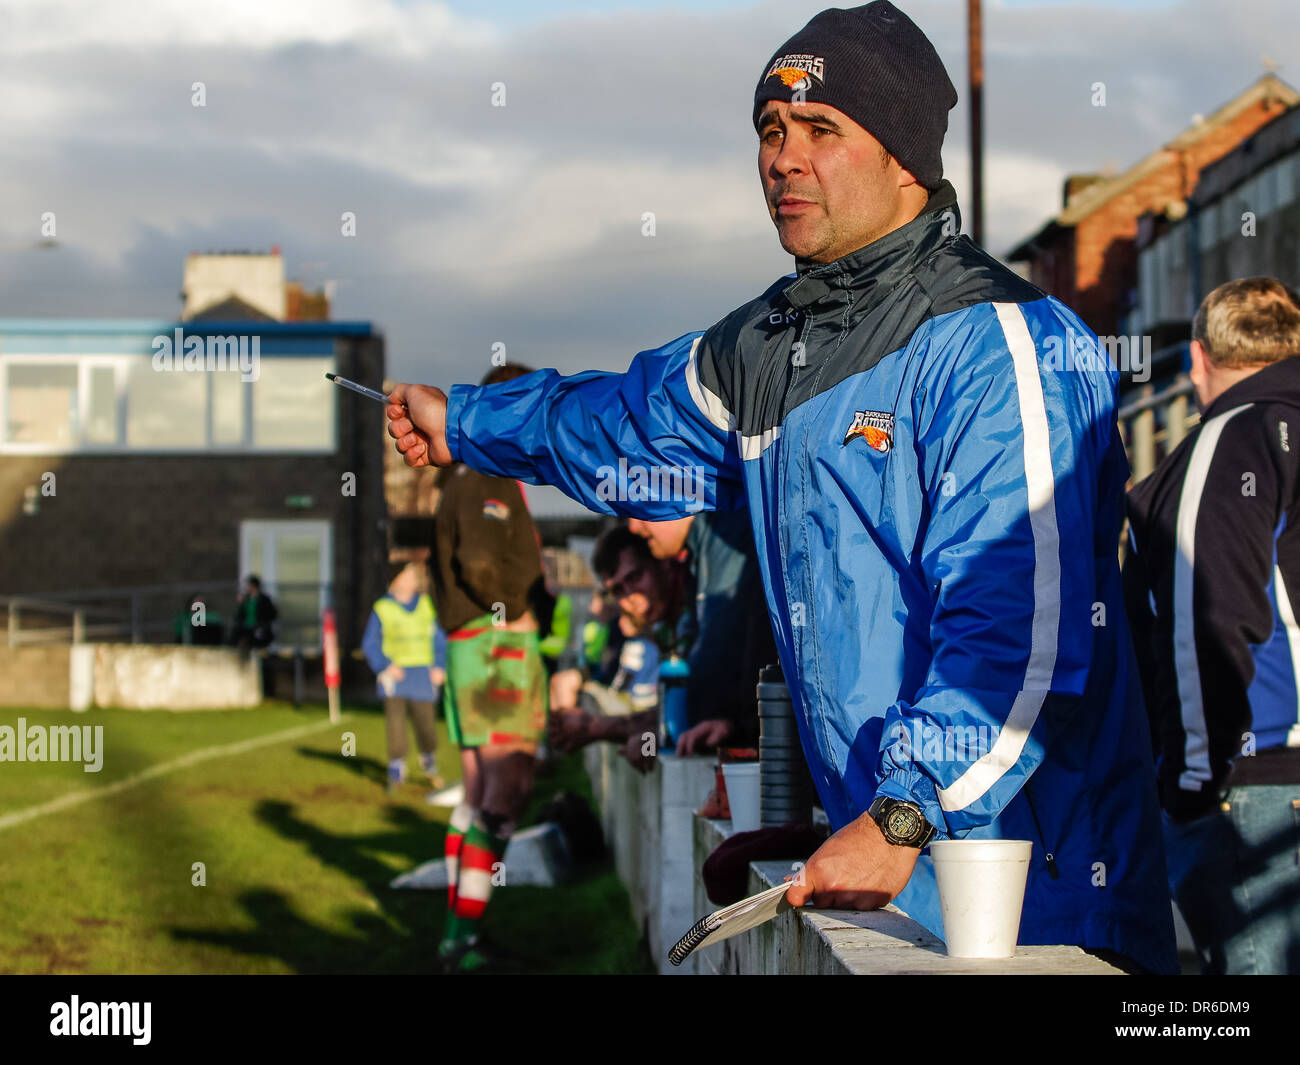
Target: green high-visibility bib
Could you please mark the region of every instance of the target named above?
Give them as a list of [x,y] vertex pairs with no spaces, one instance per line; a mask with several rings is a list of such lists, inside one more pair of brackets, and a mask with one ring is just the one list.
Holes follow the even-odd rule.
[[601,622],[590,620],[585,623],[582,634],[584,659],[587,664],[594,666],[598,663],[604,650],[608,643],[610,634],[608,626]]
[[432,666],[434,662],[433,645],[434,626],[436,615],[431,599],[427,594],[421,594],[413,610],[408,611],[389,596],[376,601],[374,609],[382,625],[382,653],[392,662],[403,667]]

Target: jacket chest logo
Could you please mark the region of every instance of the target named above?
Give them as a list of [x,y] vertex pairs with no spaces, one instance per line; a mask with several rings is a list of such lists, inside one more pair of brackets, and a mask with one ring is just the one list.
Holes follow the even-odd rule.
[[508,506],[500,500],[489,498],[483,502],[483,513],[485,517],[503,521],[508,519],[510,511]]
[[893,445],[894,417],[892,413],[877,411],[857,411],[841,445],[848,445],[855,437],[862,436],[869,446],[880,453],[888,453]]

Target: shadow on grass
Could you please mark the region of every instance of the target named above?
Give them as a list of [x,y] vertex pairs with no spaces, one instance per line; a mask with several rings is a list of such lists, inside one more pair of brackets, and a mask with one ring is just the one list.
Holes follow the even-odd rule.
[[325,751],[301,746],[296,749],[297,754],[304,757],[331,763],[382,787],[386,784],[387,776],[386,764],[375,758],[359,755],[346,755],[332,751]]
[[[435,958],[446,917],[446,891],[392,890],[387,885],[399,873],[378,855],[401,855],[408,869],[441,853],[446,826],[427,820],[410,807],[392,806],[385,813],[390,829],[361,835],[336,833],[302,819],[293,804],[267,800],[256,805],[255,816],[282,837],[302,845],[317,860],[346,874],[369,892],[369,908],[347,911],[329,929],[296,914],[289,894],[268,889],[247,891],[237,899],[255,927],[226,930],[174,928],[171,934],[178,940],[214,945],[244,954],[278,958],[297,973],[430,973],[436,971]],[[484,920],[483,933],[512,957],[512,971],[532,973],[644,973],[654,971],[631,917],[626,893],[607,861],[578,870],[573,880],[558,888],[509,887],[495,892]],[[561,787],[574,782],[582,767],[562,764],[540,772],[531,811]],[[353,769],[353,759],[339,759]]]
[[322,863],[337,868],[365,885],[374,900],[372,909],[354,909],[341,916],[350,931],[342,932],[307,921],[295,912],[287,894],[269,889],[244,892],[238,900],[255,927],[228,931],[175,928],[171,934],[178,940],[219,946],[244,954],[278,958],[297,973],[429,973],[435,970],[435,954],[445,917],[445,895],[436,892],[392,891],[386,886],[397,873],[376,854],[399,854],[412,866],[439,852],[445,829],[404,807],[392,806],[385,812],[392,829],[356,836],[331,833],[299,818],[292,804],[268,800],[257,804],[255,816],[286,839],[297,841]]

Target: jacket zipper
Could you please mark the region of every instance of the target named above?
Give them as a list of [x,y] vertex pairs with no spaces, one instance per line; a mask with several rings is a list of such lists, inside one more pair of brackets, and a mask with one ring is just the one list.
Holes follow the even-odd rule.
[[[785,541],[781,543],[783,557],[788,557],[790,552],[789,543],[785,538],[786,523],[785,519],[784,492],[778,492],[778,536]],[[807,334],[810,318],[807,308],[801,311],[795,340],[787,358],[792,358]],[[787,412],[787,402],[790,393],[793,389],[801,366],[792,363],[792,373],[785,393],[782,397],[779,414],[781,427],[784,427]],[[783,447],[781,463],[780,478],[783,483],[787,480],[789,469],[789,460]],[[786,585],[786,599],[789,603],[789,585],[783,580]],[[804,351],[806,361],[806,345]]]
[[1051,880],[1059,879],[1059,872],[1055,858],[1054,853],[1046,848],[1045,838],[1040,823],[1033,805],[1027,782],[1023,790],[1030,813],[1038,835],[1040,844],[1043,848],[1045,855],[1045,861]]
[[785,402],[797,379],[799,368],[807,368],[807,347],[804,341],[809,330],[811,317],[809,309],[804,307],[800,313],[800,321],[795,341],[791,350],[792,354],[803,346],[804,362],[800,364],[794,364],[794,373],[790,380],[790,386],[782,402],[781,420],[783,425],[786,416]]

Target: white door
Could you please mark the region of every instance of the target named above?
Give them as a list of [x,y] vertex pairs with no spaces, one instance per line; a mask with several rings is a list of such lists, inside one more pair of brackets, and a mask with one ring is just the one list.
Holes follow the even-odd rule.
[[278,610],[274,646],[285,648],[299,647],[308,648],[319,647],[321,640],[321,613],[332,601],[332,536],[330,523],[325,521],[277,521],[245,520],[240,525],[240,581],[251,574],[259,575],[265,592],[271,596]]

